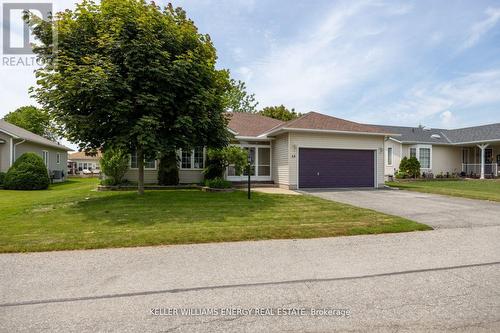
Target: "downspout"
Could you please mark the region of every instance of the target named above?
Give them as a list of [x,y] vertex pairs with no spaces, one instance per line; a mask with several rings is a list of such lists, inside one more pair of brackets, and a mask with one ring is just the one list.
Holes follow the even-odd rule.
[[[25,142],[26,141],[24,138],[23,140],[13,145],[12,154],[12,158],[15,162],[15,158],[16,154],[15,156],[16,147],[21,144]],[[11,167],[12,165],[12,160],[11,162]]]

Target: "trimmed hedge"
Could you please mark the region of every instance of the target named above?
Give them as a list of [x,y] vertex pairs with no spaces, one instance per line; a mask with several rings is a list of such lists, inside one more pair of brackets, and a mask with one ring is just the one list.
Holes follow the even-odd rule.
[[38,190],[47,189],[50,183],[50,181],[47,169],[41,157],[34,153],[25,153],[19,157],[5,175],[4,184],[4,189],[19,190]]
[[4,172],[0,172],[0,186],[2,186],[4,182],[6,173]]
[[231,182],[221,178],[216,178],[214,179],[209,179],[205,180],[205,186],[210,188],[223,189],[231,188],[232,187],[232,183]]

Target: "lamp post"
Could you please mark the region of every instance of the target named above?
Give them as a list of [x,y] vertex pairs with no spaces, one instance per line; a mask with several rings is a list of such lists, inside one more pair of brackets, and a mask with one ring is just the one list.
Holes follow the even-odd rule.
[[248,181],[247,182],[247,194],[249,201],[251,198],[251,183],[250,185],[251,177],[251,160],[250,149],[248,149],[247,166]]

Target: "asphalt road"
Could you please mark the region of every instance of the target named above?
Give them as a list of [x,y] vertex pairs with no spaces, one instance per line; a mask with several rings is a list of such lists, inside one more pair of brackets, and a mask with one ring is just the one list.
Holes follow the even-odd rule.
[[[0,332],[113,332],[270,332],[395,331],[408,330],[415,331],[500,332],[500,227],[494,227],[444,229],[425,232],[301,240],[285,240],[102,250],[0,255]],[[219,315],[166,315],[168,309],[189,309],[219,311]],[[343,317],[335,314],[311,316],[310,309],[345,309]],[[257,308],[275,315],[258,315],[245,312]],[[240,311],[227,316],[221,312]],[[162,311],[162,315],[154,315],[154,311]]]
[[335,190],[312,189],[299,191],[304,193],[339,202],[370,209],[393,215],[404,217],[414,221],[426,224],[436,228],[460,228],[469,227],[500,226],[500,203],[483,200],[478,200],[431,194],[400,190]]

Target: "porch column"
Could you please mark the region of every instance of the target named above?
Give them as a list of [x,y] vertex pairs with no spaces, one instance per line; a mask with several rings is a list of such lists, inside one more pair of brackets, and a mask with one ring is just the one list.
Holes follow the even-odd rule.
[[483,144],[481,145],[477,145],[481,150],[481,172],[480,179],[485,179],[485,149],[490,145],[488,144]]

